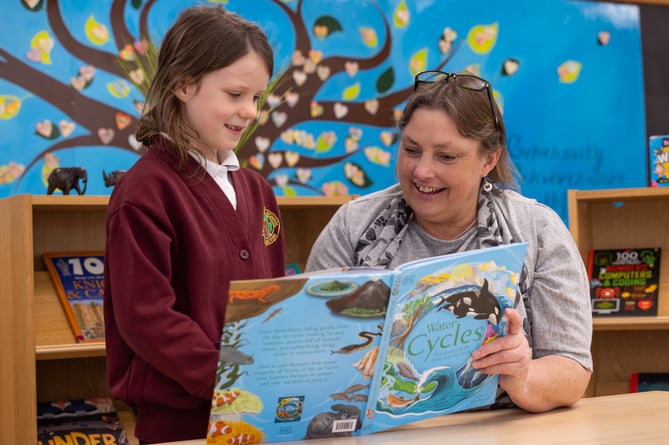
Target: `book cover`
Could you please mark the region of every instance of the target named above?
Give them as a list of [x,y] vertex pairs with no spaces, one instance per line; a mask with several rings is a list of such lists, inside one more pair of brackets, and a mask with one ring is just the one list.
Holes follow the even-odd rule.
[[655,373],[642,372],[638,373],[632,373],[630,380],[630,392],[635,393],[635,392],[656,391],[660,390],[665,391],[669,391],[669,373]]
[[646,248],[612,249],[594,249],[589,252],[588,268],[593,316],[657,316],[658,304],[661,249],[657,247]]
[[39,403],[37,409],[38,445],[88,444],[121,445],[128,445],[128,439],[121,425],[112,400],[106,397],[101,398],[62,400]]
[[650,186],[654,187],[663,186],[669,186],[669,135],[654,135],[649,137],[650,182]]
[[480,374],[470,364],[470,354],[482,344],[504,334],[506,322],[504,308],[512,306],[527,246],[523,243],[477,250],[415,261],[393,270],[350,268],[295,275],[278,279],[237,281],[231,283],[222,340],[216,387],[213,394],[207,444],[275,442],[337,436],[364,435],[434,416],[489,405],[495,401],[498,377]]
[[104,342],[103,292],[104,252],[47,252],[43,255],[45,264],[51,278],[64,311],[77,342]]

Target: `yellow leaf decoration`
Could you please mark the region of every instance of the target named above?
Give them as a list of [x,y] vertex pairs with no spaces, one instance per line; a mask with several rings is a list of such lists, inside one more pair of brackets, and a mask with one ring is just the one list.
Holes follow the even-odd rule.
[[574,83],[578,78],[580,74],[583,65],[579,62],[574,60],[567,60],[562,64],[558,67],[557,72],[559,76],[559,81],[562,83]]
[[51,64],[51,59],[50,55],[55,43],[47,31],[40,31],[33,36],[30,46],[30,50],[27,55],[28,59],[35,62],[39,62],[45,64]]
[[0,98],[0,119],[4,120],[12,118],[17,115],[20,110],[21,106],[21,100],[17,97],[10,95],[2,95]]
[[356,82],[356,83],[344,89],[342,96],[342,99],[348,101],[355,100],[358,96],[360,92],[361,88],[360,82]]
[[498,35],[498,23],[496,22],[489,25],[477,25],[472,27],[467,36],[467,41],[472,51],[478,54],[486,54],[490,52],[496,43]]
[[372,48],[378,46],[378,37],[374,28],[364,27],[359,28],[361,35],[363,43],[367,46]]
[[407,26],[409,22],[410,18],[410,14],[407,6],[405,1],[402,0],[395,10],[393,15],[394,23],[395,27],[399,28],[403,28]]
[[88,19],[85,24],[85,34],[89,41],[94,44],[98,46],[103,45],[108,42],[109,36],[109,32],[107,28],[102,24],[96,21],[92,14]]
[[426,69],[426,63],[428,52],[428,48],[423,48],[415,53],[410,59],[409,64],[409,69],[412,75],[413,76]]

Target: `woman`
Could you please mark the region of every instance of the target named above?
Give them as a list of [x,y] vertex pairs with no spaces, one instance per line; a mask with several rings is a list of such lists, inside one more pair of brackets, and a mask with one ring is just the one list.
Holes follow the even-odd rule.
[[105,266],[105,322],[108,380],[112,396],[134,407],[137,414],[135,434],[143,444],[205,438],[210,409],[230,280],[274,277],[284,275],[284,247],[278,225],[279,208],[270,185],[256,172],[240,167],[234,151],[245,130],[256,116],[258,100],[267,87],[273,68],[273,53],[264,33],[255,25],[219,7],[199,6],[184,10],[164,38],[159,53],[158,68],[147,98],[147,110],[138,123],[137,138],[149,149],[116,184],[107,210]]
[[510,243],[529,242],[515,308],[505,310],[510,322],[508,335],[482,346],[473,354],[474,366],[484,373],[500,375],[498,405],[506,407],[507,395],[515,405],[532,412],[541,412],[575,403],[583,394],[591,374],[591,314],[588,283],[584,265],[574,242],[559,216],[549,208],[517,193],[517,173],[509,157],[503,120],[494,101],[490,83],[475,76],[429,71],[416,75],[414,90],[398,123],[402,133],[397,161],[398,184],[355,200],[341,207],[322,232],[313,247],[306,267],[307,271],[346,266],[369,266],[393,268],[410,260]]

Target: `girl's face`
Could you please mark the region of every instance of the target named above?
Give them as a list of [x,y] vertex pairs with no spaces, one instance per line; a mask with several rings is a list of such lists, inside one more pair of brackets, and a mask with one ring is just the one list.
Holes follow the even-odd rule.
[[431,235],[443,239],[451,239],[470,226],[476,217],[479,186],[482,180],[494,167],[499,157],[500,152],[484,155],[479,153],[479,142],[473,139],[463,137],[458,131],[452,118],[443,111],[425,108],[417,108],[413,113],[402,134],[397,164],[397,170],[402,191],[407,202],[413,210],[416,222]]
[[218,163],[217,153],[235,148],[247,126],[256,118],[258,100],[266,88],[269,81],[269,73],[264,63],[258,54],[251,51],[227,67],[205,74],[199,83],[185,83],[177,88],[175,94],[183,103],[182,111],[185,121],[200,134],[201,149],[208,159]]

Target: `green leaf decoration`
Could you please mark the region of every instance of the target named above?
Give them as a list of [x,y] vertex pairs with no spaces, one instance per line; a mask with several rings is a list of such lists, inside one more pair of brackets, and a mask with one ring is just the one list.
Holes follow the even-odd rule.
[[360,82],[356,82],[356,83],[348,87],[343,90],[342,99],[347,101],[351,101],[357,98],[360,93],[361,87],[361,86]]
[[284,196],[297,196],[297,192],[296,191],[293,187],[289,186],[285,186],[281,188],[284,194]]
[[142,0],[133,0],[131,1],[131,5],[134,9],[138,10],[140,9],[142,4]]
[[393,67],[391,66],[382,73],[378,78],[376,82],[376,89],[379,94],[384,93],[392,88],[395,81],[395,76]]
[[337,19],[331,16],[320,16],[314,23],[313,30],[314,34],[317,38],[322,39],[337,31],[343,31],[343,27]]

